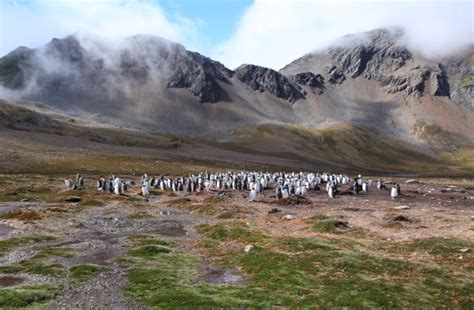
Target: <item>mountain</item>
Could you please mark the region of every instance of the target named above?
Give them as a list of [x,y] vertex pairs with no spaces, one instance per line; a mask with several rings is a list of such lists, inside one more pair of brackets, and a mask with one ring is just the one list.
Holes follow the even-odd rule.
[[[329,48],[304,55],[278,71],[247,63],[231,71],[222,64],[198,53],[186,50],[182,45],[149,35],[137,35],[118,42],[102,41],[96,38],[74,35],[52,41],[39,49],[20,47],[0,59],[0,98],[15,102],[38,102],[55,109],[54,113],[72,116],[89,122],[152,132],[157,132],[204,138],[208,141],[226,142],[245,150],[245,143],[253,143],[251,137],[259,136],[259,128],[287,128],[271,131],[280,133],[282,141],[273,140],[275,153],[284,154],[294,152],[282,147],[282,142],[300,149],[316,141],[328,141],[318,136],[330,128],[337,138],[332,145],[333,153],[320,153],[320,161],[330,163],[338,158],[347,166],[352,161],[342,153],[351,152],[351,159],[371,156],[360,148],[349,148],[351,140],[354,145],[364,138],[373,145],[405,143],[391,154],[399,154],[410,149],[438,160],[440,155],[448,151],[452,154],[474,145],[473,46],[443,59],[428,59],[403,45],[403,32],[398,29],[378,29],[369,32],[345,36]],[[296,139],[294,130],[306,137],[305,130],[320,138]],[[298,146],[286,139],[298,140],[302,145]],[[311,156],[307,154],[300,160],[311,161]],[[251,151],[258,152],[258,143]]]

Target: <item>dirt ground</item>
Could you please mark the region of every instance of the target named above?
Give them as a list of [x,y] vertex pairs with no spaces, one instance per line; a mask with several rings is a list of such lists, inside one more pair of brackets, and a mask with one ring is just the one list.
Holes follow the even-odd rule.
[[[167,239],[180,241],[180,249],[200,256],[202,269],[196,281],[204,283],[231,283],[245,281],[245,275],[236,270],[222,267],[207,253],[203,252],[200,245],[204,238],[196,230],[197,225],[236,221],[249,223],[271,237],[298,237],[335,239],[340,238],[357,239],[357,235],[351,236],[309,230],[308,220],[320,216],[337,219],[344,223],[344,227],[362,229],[364,233],[381,244],[396,244],[432,237],[453,238],[474,241],[474,181],[445,179],[427,180],[406,183],[406,179],[385,179],[388,189],[392,181],[401,182],[402,195],[396,199],[391,199],[389,189],[378,191],[373,184],[367,194],[340,194],[330,200],[324,191],[310,191],[305,199],[293,198],[275,201],[273,188],[257,196],[257,202],[248,203],[248,192],[230,191],[222,199],[215,191],[192,194],[153,191],[148,202],[140,196],[138,187],[131,189],[125,196],[118,198],[112,194],[97,192],[94,187],[96,176],[86,176],[86,188],[76,191],[70,191],[63,188],[60,177],[47,181],[45,177],[35,177],[35,189],[43,182],[51,187],[46,196],[60,196],[57,201],[49,202],[52,197],[43,197],[40,192],[24,198],[13,197],[10,202],[6,195],[0,205],[0,240],[33,235],[50,235],[56,238],[47,244],[47,249],[68,248],[74,253],[65,257],[55,256],[49,258],[48,264],[58,264],[67,272],[73,265],[92,264],[105,267],[105,271],[78,285],[72,285],[67,276],[45,276],[27,272],[13,274],[0,274],[0,288],[13,287],[18,284],[53,283],[61,289],[46,307],[50,309],[73,308],[141,309],[146,307],[127,296],[123,290],[127,283],[127,268],[122,266],[118,260],[126,255],[130,245],[130,237],[142,234],[158,236]],[[14,265],[33,257],[45,247],[35,243],[17,247],[0,257],[0,267]],[[473,265],[472,249],[459,253],[459,260]],[[70,203],[62,199],[71,196],[79,196],[81,201]],[[341,187],[340,192],[345,193],[348,187]],[[379,249],[378,253],[384,256],[384,250]],[[19,184],[10,183],[13,188]],[[428,253],[415,253],[422,256]]]

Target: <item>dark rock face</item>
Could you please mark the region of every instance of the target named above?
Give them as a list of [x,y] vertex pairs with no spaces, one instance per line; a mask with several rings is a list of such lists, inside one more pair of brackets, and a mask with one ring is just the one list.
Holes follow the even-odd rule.
[[440,66],[431,68],[426,66],[417,66],[411,67],[408,63],[412,62],[412,54],[408,51],[406,47],[398,45],[398,41],[402,35],[402,31],[392,31],[382,29],[368,32],[366,40],[355,39],[352,43],[335,48],[329,49],[328,53],[334,66],[328,71],[330,83],[342,83],[344,80],[344,74],[352,78],[356,78],[362,76],[370,80],[376,80],[380,82],[388,93],[392,93],[403,92],[408,95],[421,95],[428,94],[436,96],[449,96],[449,83],[446,75]]
[[451,93],[448,74],[442,66],[436,63],[418,62],[406,47],[399,43],[403,34],[401,30],[378,29],[361,35],[350,35],[343,38],[339,45],[318,54],[307,54],[281,70],[285,71],[293,66],[303,69],[305,64],[313,62],[318,63],[321,56],[325,65],[329,61],[329,69],[325,72],[328,82],[332,84],[340,84],[349,78],[355,79],[361,77],[381,83],[387,93],[402,93],[406,95],[420,96],[424,95],[443,96],[450,97]]
[[167,87],[172,88],[189,88],[193,96],[197,97],[200,102],[206,102],[213,103],[219,101],[220,97],[221,87],[218,85],[217,80],[227,83],[230,83],[228,79],[233,73],[220,63],[211,60],[197,53],[185,51],[186,53],[180,61],[171,64],[172,74],[168,80]]
[[345,76],[343,72],[335,66],[333,66],[328,70],[328,74],[329,76],[328,81],[332,84],[340,84],[345,80]]
[[465,52],[460,55],[443,60],[443,67],[448,78],[449,91],[451,98],[462,105],[474,110],[474,46],[471,45]]
[[289,79],[293,84],[296,84],[308,86],[314,89],[315,93],[320,94],[322,94],[325,89],[324,81],[324,77],[320,74],[315,74],[311,72],[303,72],[290,76]]
[[[42,76],[36,82],[42,92],[36,96],[48,96],[48,90],[55,94],[60,91],[70,94],[80,93],[84,94],[97,89],[96,97],[104,94],[99,88],[110,88],[109,82],[125,81],[128,85],[143,85],[147,83],[155,83],[157,79],[164,80],[168,88],[185,88],[201,102],[213,103],[219,101],[223,91],[219,85],[218,81],[228,83],[232,72],[219,63],[197,53],[188,51],[181,45],[169,42],[160,38],[148,36],[136,36],[129,38],[125,45],[118,51],[107,51],[103,53],[108,56],[84,48],[76,37],[70,36],[63,39],[54,39],[41,50],[20,48],[0,59],[0,83],[5,87],[12,89],[19,89],[23,88],[33,72],[36,77]],[[100,50],[101,45],[93,47]]]
[[304,96],[300,91],[287,77],[276,71],[271,69],[253,65],[242,65],[236,69],[235,73],[237,78],[242,82],[248,84],[252,89],[262,91],[260,92],[266,91],[280,98],[293,102],[304,97]]
[[26,80],[29,74],[29,70],[32,66],[32,62],[31,60],[34,54],[34,50],[24,47],[19,47],[2,58],[0,60],[0,84],[7,88],[14,89],[19,89],[25,86]]

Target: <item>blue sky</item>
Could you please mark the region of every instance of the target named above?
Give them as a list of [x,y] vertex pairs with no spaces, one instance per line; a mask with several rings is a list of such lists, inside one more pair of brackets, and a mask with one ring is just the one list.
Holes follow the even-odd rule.
[[192,0],[160,0],[156,2],[163,7],[169,17],[172,18],[177,15],[181,15],[193,19],[202,21],[201,27],[201,31],[212,44],[217,44],[229,38],[235,30],[239,21],[245,10],[250,7],[253,1],[251,0],[208,0],[200,1]]
[[428,57],[441,57],[468,44],[474,44],[474,2],[468,0],[179,0],[0,0],[0,57],[19,46],[40,47],[55,37],[63,37],[73,33],[88,34],[106,40],[118,40],[127,36],[142,33],[157,35],[182,44],[188,48],[220,61],[231,69],[243,63],[251,63],[278,69],[306,53],[326,47],[345,34],[367,31],[377,28],[397,26],[405,29],[404,44]]

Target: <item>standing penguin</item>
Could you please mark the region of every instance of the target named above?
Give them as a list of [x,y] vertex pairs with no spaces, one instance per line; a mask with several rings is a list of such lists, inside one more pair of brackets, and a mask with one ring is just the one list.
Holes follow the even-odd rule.
[[401,189],[399,183],[397,183],[396,186],[397,191],[398,195],[401,195]]
[[398,197],[399,195],[398,191],[396,186],[393,186],[391,190],[391,198],[394,199]]
[[287,186],[284,186],[282,190],[282,198],[289,198],[289,194]]
[[333,186],[332,185],[332,181],[328,189],[328,197],[330,198],[334,198],[335,196],[335,191]]
[[114,191],[116,195],[120,195],[121,193],[121,183],[119,178],[118,177],[113,180]]
[[362,185],[362,191],[366,193],[368,193],[368,184],[364,182]]
[[282,191],[280,186],[277,186],[276,189],[276,199],[279,200],[283,198],[283,196]]
[[250,192],[250,197],[249,201],[251,202],[255,202],[256,200],[257,191],[256,191],[255,187],[253,187]]
[[148,198],[149,194],[150,195],[148,187],[149,186],[148,184],[148,180],[145,178],[143,178],[142,181],[142,194],[144,198]]

